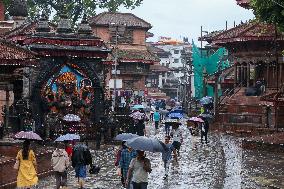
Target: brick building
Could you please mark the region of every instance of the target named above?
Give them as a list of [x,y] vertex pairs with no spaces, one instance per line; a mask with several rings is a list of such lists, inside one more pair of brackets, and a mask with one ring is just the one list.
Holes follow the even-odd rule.
[[146,44],[147,32],[152,26],[147,22],[131,13],[114,13],[104,12],[90,19],[90,24],[94,34],[104,40],[108,47],[112,49],[112,56],[109,57],[107,63],[110,63],[110,71],[108,75],[109,80],[106,81],[106,85],[110,88],[111,94],[113,94],[115,71],[115,56],[117,58],[116,84],[117,92],[116,96],[132,96],[133,94],[137,96],[144,96],[146,89],[146,78],[150,70],[150,65],[159,62],[158,57],[154,56],[147,48]]

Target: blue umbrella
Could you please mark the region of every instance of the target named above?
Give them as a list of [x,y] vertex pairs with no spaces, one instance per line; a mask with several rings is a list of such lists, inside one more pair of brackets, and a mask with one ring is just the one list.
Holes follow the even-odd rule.
[[115,138],[115,140],[126,141],[130,139],[132,139],[136,137],[138,137],[140,136],[135,134],[129,133],[124,133],[117,135]]
[[144,136],[140,136],[126,141],[126,146],[130,147],[136,150],[146,151],[153,152],[163,152],[164,150],[164,146],[163,148],[162,142],[155,138],[149,138]]
[[80,136],[76,134],[64,134],[66,135],[62,135],[58,137],[55,141],[56,142],[70,141],[75,140],[80,140]]
[[167,116],[171,119],[179,119],[183,118],[183,115],[180,113],[171,113]]
[[200,104],[203,105],[213,103],[213,98],[208,96],[204,97],[200,99]]
[[132,109],[136,109],[136,110],[140,109],[144,109],[145,107],[141,104],[137,104],[133,106]]

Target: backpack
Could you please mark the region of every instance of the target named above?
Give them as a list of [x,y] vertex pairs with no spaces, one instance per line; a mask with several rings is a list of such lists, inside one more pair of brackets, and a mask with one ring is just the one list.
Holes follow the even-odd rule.
[[151,173],[152,169],[151,168],[151,164],[149,159],[147,158],[145,158],[143,162],[143,168],[146,172]]
[[84,153],[83,149],[79,148],[78,148],[74,150],[72,156],[71,161],[72,159],[72,167],[74,167],[74,169],[76,165],[85,165]]
[[92,156],[89,149],[85,149],[87,150],[84,150],[83,155],[84,153],[84,164],[87,165],[92,165]]

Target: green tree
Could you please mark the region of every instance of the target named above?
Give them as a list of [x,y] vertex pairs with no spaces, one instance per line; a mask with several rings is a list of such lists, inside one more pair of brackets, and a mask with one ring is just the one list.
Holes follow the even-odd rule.
[[277,24],[278,27],[283,31],[284,31],[284,5],[283,0],[251,0],[250,3],[253,9],[255,15],[259,20],[264,21],[270,23]]
[[[124,6],[124,7],[133,9],[141,4],[143,0],[27,0],[28,9],[29,17],[33,18],[37,17],[43,11],[49,15],[54,15],[54,19],[60,15],[64,5],[67,12],[68,16],[72,18],[73,24],[85,14],[89,16],[95,15],[97,8],[106,9],[112,12],[117,11],[120,6]],[[12,0],[4,0],[6,7],[10,6]]]

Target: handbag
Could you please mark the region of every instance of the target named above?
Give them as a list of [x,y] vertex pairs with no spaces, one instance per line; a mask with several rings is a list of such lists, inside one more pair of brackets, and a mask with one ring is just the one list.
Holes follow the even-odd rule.
[[93,165],[92,165],[89,171],[90,174],[98,174],[101,168],[99,166]]
[[13,167],[14,169],[18,170],[20,165],[20,161],[18,160],[17,159]]

